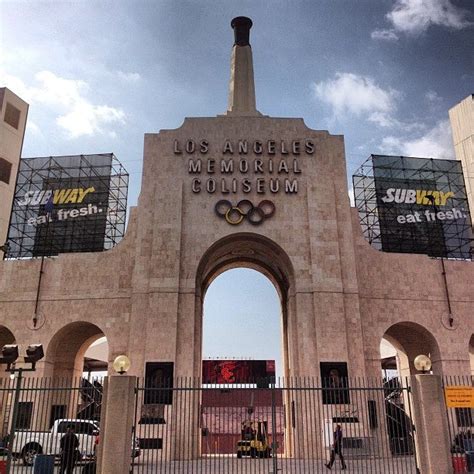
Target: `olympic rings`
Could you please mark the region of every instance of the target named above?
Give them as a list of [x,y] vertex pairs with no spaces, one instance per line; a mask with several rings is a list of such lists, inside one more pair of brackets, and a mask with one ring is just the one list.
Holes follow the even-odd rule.
[[215,213],[220,217],[225,219],[228,224],[235,225],[239,225],[244,219],[246,217],[249,223],[253,225],[261,225],[265,219],[273,216],[275,212],[275,206],[273,202],[268,200],[263,200],[255,207],[252,202],[246,199],[237,202],[239,203],[234,207],[231,202],[227,200],[219,200],[215,205]]

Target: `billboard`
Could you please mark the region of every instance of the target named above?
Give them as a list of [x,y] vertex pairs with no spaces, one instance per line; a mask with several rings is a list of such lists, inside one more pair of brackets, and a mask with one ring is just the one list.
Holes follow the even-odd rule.
[[18,258],[44,256],[75,252],[98,252],[112,247],[122,238],[125,228],[126,208],[128,185],[128,175],[113,154],[101,154],[21,159],[14,197],[8,237],[8,250],[5,258]]
[[202,384],[247,384],[249,383],[268,386],[268,384],[273,382],[275,378],[275,360],[204,360],[202,368],[203,370]]
[[372,155],[370,159],[371,173],[362,173],[354,175],[354,190],[364,232],[371,244],[384,251],[390,252],[425,254],[430,256],[468,259],[471,258],[471,221],[461,162],[454,160],[431,159],[397,156]]

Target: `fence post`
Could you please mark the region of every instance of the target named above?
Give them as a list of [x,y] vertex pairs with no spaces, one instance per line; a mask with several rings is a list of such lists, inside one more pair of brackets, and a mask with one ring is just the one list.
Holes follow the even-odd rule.
[[136,378],[135,376],[116,375],[108,377],[105,405],[105,420],[101,423],[100,458],[100,463],[98,471],[101,474],[126,474],[130,473],[132,442],[132,433],[134,413]]
[[421,474],[435,473],[440,474],[451,474],[452,472],[449,438],[444,397],[442,386],[442,380],[440,376],[432,375],[417,375],[412,378],[413,410],[415,422],[416,444],[419,466]]

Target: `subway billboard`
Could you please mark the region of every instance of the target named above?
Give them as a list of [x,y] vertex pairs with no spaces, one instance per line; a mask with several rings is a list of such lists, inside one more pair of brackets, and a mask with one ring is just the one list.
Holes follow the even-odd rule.
[[204,360],[202,365],[203,375],[202,380],[204,384],[256,384],[259,386],[268,386],[269,383],[274,383],[275,375],[275,360],[235,360],[225,359],[223,360]]
[[373,245],[387,252],[414,253],[438,257],[471,259],[471,221],[461,162],[454,160],[431,159],[399,156],[371,155],[371,176],[366,172],[363,180],[361,174],[354,175],[354,192],[364,231]]
[[98,154],[93,155],[29,158],[21,160],[16,184],[9,229],[6,258],[21,258],[56,255],[62,253],[102,251],[113,246],[123,236],[125,224],[128,176],[113,154]]

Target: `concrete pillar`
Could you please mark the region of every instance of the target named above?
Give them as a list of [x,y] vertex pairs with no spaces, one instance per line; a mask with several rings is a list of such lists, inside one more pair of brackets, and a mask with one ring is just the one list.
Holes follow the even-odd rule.
[[105,411],[101,425],[101,434],[99,458],[99,468],[98,472],[101,474],[127,474],[130,472],[132,443],[132,430],[134,418],[136,376],[109,376],[106,391]]
[[452,472],[449,435],[441,376],[433,375],[417,375],[412,378],[413,409],[415,425],[417,457],[421,474],[451,474]]
[[235,38],[235,42],[232,50],[231,65],[231,76],[229,86],[229,92],[228,109],[226,115],[253,116],[259,116],[260,114],[256,109],[254,78],[252,52],[249,40],[249,32],[253,22],[249,18],[243,17],[237,17],[232,20],[231,25],[234,30]]

